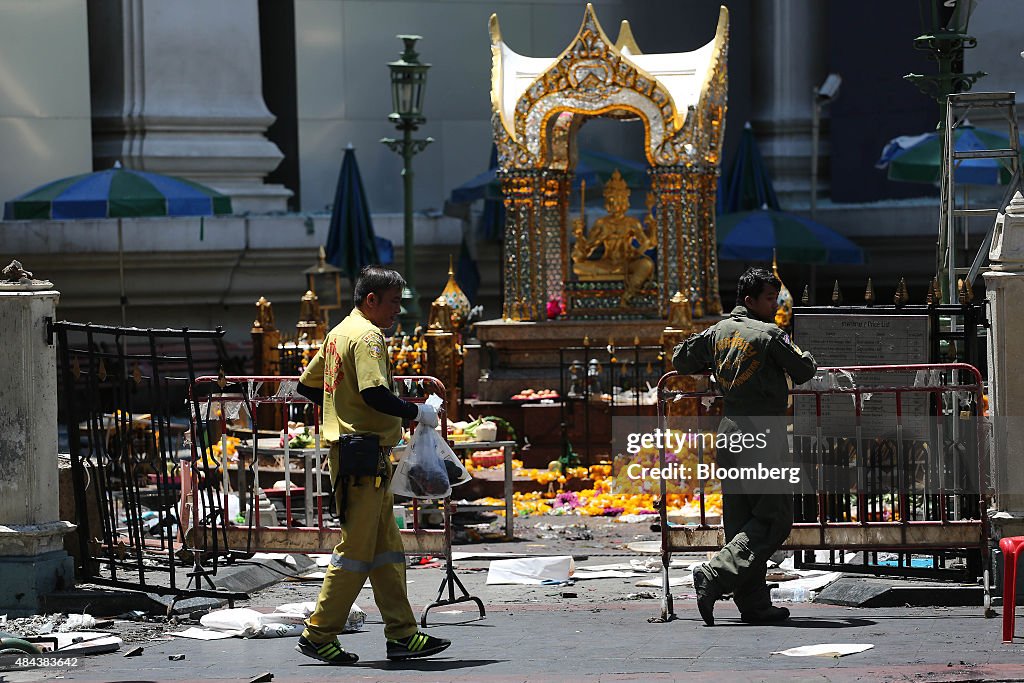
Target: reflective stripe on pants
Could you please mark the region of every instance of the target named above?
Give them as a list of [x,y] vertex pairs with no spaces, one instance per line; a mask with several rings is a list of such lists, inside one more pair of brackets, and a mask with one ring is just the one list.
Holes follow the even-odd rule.
[[[375,601],[385,624],[385,636],[389,639],[404,639],[417,631],[417,623],[407,597],[405,560],[401,537],[393,513],[393,497],[388,490],[387,480],[378,489],[364,481],[358,486],[349,485],[348,496],[347,522],[341,528],[341,540],[334,550],[314,611],[306,621],[305,637],[315,643],[329,641],[344,629],[352,605],[368,576],[372,587]],[[336,491],[336,498],[341,500],[340,486]]]

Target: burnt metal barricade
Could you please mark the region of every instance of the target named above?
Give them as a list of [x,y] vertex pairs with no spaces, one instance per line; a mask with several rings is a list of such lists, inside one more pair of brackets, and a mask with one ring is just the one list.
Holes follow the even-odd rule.
[[184,401],[199,364],[230,362],[223,351],[223,331],[124,328],[56,321],[49,328],[58,340],[60,422],[66,425],[74,496],[76,532],[76,572],[80,580],[179,596],[215,596],[233,600],[246,594],[218,590],[211,579],[220,563],[231,560],[224,546],[202,556],[185,552],[175,537],[179,521],[176,510],[183,462],[191,457],[187,442],[206,429],[201,421],[190,426]]
[[[791,390],[795,405],[790,437],[794,465],[799,465],[813,486],[795,495],[795,524],[782,548],[797,551],[823,550],[936,554],[955,551],[976,554],[978,573],[983,580],[985,615],[991,615],[986,429],[982,415],[983,385],[980,373],[971,365],[957,363],[820,368],[814,380]],[[725,544],[724,528],[707,522],[705,479],[699,482],[699,524],[693,525],[669,524],[666,480],[661,478],[662,620],[674,618],[669,572],[672,552],[717,550]],[[670,371],[659,380],[658,429],[671,429],[673,414],[666,417],[668,401],[688,401],[688,418],[714,416],[720,394],[712,388],[692,390],[693,384],[674,391],[672,383],[685,383],[689,378]],[[697,463],[710,462],[710,456],[697,439]],[[658,448],[659,467],[666,468],[667,449],[663,443]]]
[[[296,392],[298,376],[222,376],[197,377],[190,395],[195,424],[216,420],[220,432],[209,439],[194,441],[189,482],[182,487],[182,520],[196,520],[188,538],[190,546],[204,551],[222,544],[246,552],[330,553],[341,540],[341,525],[331,512],[333,505],[330,478],[324,465],[330,446],[321,441],[321,409]],[[446,557],[445,574],[435,601],[425,607],[421,614],[421,624],[426,625],[427,614],[433,607],[474,601],[482,618],[486,614],[482,601],[469,593],[454,571],[452,556],[452,516],[456,507],[447,499],[441,502],[443,530],[426,529],[421,526],[420,502],[413,500],[413,528],[400,530],[406,555],[433,555]],[[311,428],[311,448],[290,447],[290,438],[280,438],[276,430],[260,430],[260,415],[266,415],[266,409],[282,411],[278,418],[283,424],[300,421]],[[438,379],[428,376],[395,376],[395,383],[410,402],[422,402],[430,392],[445,396],[445,387]],[[284,524],[275,523],[276,512],[260,505],[260,490],[284,496]],[[261,487],[260,480],[266,475],[283,476],[284,487],[277,490]],[[231,433],[248,435],[247,444],[233,442]],[[303,486],[294,485],[292,476],[301,470]],[[301,511],[293,502],[293,496],[302,493]],[[441,412],[441,429],[447,429],[446,413]],[[269,512],[270,524],[264,524],[264,512]],[[236,461],[225,456],[234,449]],[[237,420],[245,425],[236,427],[231,424]],[[233,506],[232,487],[237,504]]]

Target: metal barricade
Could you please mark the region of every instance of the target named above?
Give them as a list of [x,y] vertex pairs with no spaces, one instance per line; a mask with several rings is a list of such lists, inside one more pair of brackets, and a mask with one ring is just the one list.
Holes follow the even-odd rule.
[[[329,512],[333,502],[328,475],[323,465],[330,447],[321,440],[321,410],[295,391],[298,376],[222,376],[197,377],[190,396],[194,424],[217,420],[220,430],[216,440],[201,435],[194,440],[189,485],[183,485],[181,503],[182,529],[191,517],[195,522],[185,543],[200,552],[219,545],[246,552],[330,553],[341,540],[341,528]],[[482,600],[470,595],[454,571],[452,556],[452,516],[455,506],[447,499],[441,502],[443,530],[422,528],[419,502],[413,499],[413,528],[400,530],[406,555],[433,555],[446,557],[445,576],[439,588],[437,599],[422,610],[421,623],[426,626],[427,613],[435,607],[471,601],[477,604],[481,618],[486,615]],[[276,448],[266,442],[278,438],[277,431],[261,433],[259,422],[263,406],[279,407],[283,425],[299,416],[312,430],[312,449],[291,448],[287,437]],[[261,462],[265,472],[283,475],[284,487],[273,493],[284,493],[284,524],[263,525],[260,501]],[[418,394],[405,399],[421,403],[430,392],[445,397],[445,387],[438,379],[428,376],[395,376],[396,384]],[[233,445],[238,459],[232,467],[225,456],[231,449],[229,420],[240,418],[242,409],[246,413],[251,446]],[[294,508],[292,498],[301,489],[292,483],[295,457],[303,461],[302,512]],[[230,470],[236,474],[237,514],[232,515]],[[441,429],[447,429],[447,415],[441,412]],[[207,496],[205,505],[200,492],[216,492]]]
[[74,504],[76,572],[79,580],[173,596],[225,598],[230,602],[248,597],[246,593],[217,589],[212,580],[221,565],[232,561],[224,546],[201,557],[182,552],[174,531],[179,525],[175,508],[189,427],[181,404],[199,367],[216,368],[229,362],[223,342],[223,330],[151,329],[116,327],[62,321],[49,323],[48,332],[58,340],[60,421],[67,428]]
[[[794,401],[791,444],[794,460],[813,473],[813,494],[795,496],[796,521],[782,549],[910,552],[971,551],[979,555],[986,617],[991,615],[986,429],[983,420],[983,383],[979,371],[969,364],[946,364],[820,368],[814,380],[789,391]],[[662,589],[661,620],[674,618],[669,572],[672,552],[719,550],[726,542],[723,526],[708,524],[704,481],[700,482],[698,525],[669,524],[666,480],[660,479]],[[687,378],[671,371],[659,380],[658,429],[671,429],[666,402],[690,399],[698,418],[713,415],[720,394],[712,389],[671,389],[669,385]],[[887,436],[869,435],[864,405],[873,401],[884,401],[893,428]],[[659,465],[665,469],[667,449],[663,443],[658,449]],[[840,427],[829,406],[848,405],[838,416]],[[698,463],[707,455],[698,447]]]

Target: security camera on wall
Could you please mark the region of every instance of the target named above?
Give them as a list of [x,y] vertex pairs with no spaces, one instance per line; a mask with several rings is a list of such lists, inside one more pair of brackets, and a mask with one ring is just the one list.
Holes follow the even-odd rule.
[[834,99],[837,97],[842,81],[841,76],[835,73],[830,73],[820,87],[817,88],[815,92],[819,99],[826,101]]

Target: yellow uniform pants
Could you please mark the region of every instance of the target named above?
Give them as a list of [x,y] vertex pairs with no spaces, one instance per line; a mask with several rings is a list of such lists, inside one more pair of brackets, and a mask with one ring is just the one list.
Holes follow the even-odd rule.
[[[304,637],[315,643],[328,642],[343,631],[352,605],[368,576],[375,600],[385,624],[385,637],[389,639],[403,639],[417,632],[417,624],[407,596],[405,556],[399,531],[393,513],[393,495],[388,491],[390,480],[384,480],[378,489],[372,477],[360,477],[358,485],[348,484],[346,523],[341,526],[342,539],[335,548],[318,597],[316,608],[305,623]],[[339,506],[342,499],[340,479],[334,495]]]

